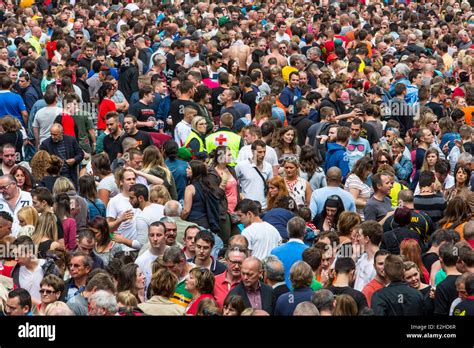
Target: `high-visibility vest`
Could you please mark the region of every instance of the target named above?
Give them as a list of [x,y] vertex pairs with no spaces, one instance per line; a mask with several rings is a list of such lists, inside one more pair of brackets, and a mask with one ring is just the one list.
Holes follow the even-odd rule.
[[217,132],[213,133],[206,137],[206,148],[209,153],[215,149],[219,146],[226,146],[230,148],[234,161],[228,165],[232,166],[236,166],[236,160],[238,156],[240,148],[241,138],[240,136],[230,131],[222,130]]
[[[193,130],[191,130],[185,142],[185,147],[189,147],[189,143],[190,143],[192,139],[197,139],[199,143],[199,152],[201,153],[206,151],[205,146],[204,148],[204,143],[201,137]],[[193,159],[197,158],[196,157],[196,154],[193,154]]]

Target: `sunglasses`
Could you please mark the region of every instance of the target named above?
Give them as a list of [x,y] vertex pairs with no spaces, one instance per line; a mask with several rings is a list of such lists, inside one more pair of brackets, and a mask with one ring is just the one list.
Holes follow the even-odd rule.
[[383,164],[387,164],[390,162],[387,160],[379,160],[378,163]]
[[41,289],[40,288],[39,293],[45,295],[50,295],[57,292],[57,291],[50,290],[46,289]]
[[364,151],[365,147],[363,144],[349,144],[347,148],[348,148],[349,151],[355,151],[355,149],[356,149],[361,152]]

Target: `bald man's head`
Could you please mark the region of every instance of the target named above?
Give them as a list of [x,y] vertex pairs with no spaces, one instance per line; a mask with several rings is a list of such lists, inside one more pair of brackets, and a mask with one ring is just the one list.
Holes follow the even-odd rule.
[[41,38],[42,32],[41,28],[38,26],[36,26],[32,28],[32,35],[38,38]]
[[241,272],[242,276],[242,281],[244,285],[247,289],[257,289],[259,284],[260,278],[262,274],[262,263],[257,257],[251,256],[244,260],[242,264]]
[[53,142],[57,143],[63,140],[63,129],[62,125],[58,124],[59,123],[54,123],[51,127],[50,131],[51,137]]
[[337,167],[332,167],[328,169],[327,174],[327,178],[328,184],[330,183],[333,185],[340,185],[342,181],[342,174],[341,170]]
[[172,200],[166,203],[164,207],[164,215],[168,217],[179,217],[181,214],[182,209],[180,204],[178,201]]

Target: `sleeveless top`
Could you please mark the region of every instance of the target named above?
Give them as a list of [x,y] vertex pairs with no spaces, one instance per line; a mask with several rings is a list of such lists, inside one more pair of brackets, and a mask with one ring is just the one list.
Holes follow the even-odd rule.
[[307,182],[304,178],[298,177],[298,179],[294,182],[288,182],[285,178],[285,182],[287,186],[290,197],[294,199],[297,205],[309,205],[309,202],[306,202],[306,186]]

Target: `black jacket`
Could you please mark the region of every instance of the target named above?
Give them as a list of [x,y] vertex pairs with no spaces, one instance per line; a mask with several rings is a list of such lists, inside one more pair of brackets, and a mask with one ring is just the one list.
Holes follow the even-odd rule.
[[280,296],[290,291],[288,287],[284,282],[283,284],[273,288],[273,308],[275,308],[276,304],[277,301]]
[[303,146],[305,143],[306,138],[308,131],[308,130],[313,124],[313,122],[309,119],[307,115],[303,115],[299,114],[295,116],[294,116],[291,122],[291,126],[293,126],[297,131],[297,137],[298,145]]
[[408,284],[401,282],[392,282],[387,286],[377,291],[373,295],[371,305],[375,315],[382,316],[420,316],[424,314],[424,298],[421,292],[412,288]]
[[130,102],[130,99],[133,92],[138,91],[138,78],[139,74],[138,69],[135,65],[131,65],[127,67],[122,66],[120,70],[119,79],[119,84],[118,88],[124,95],[128,102]]
[[[260,286],[261,302],[262,302],[261,307],[262,309],[272,315],[274,310],[273,303],[273,290],[270,286],[260,282]],[[235,288],[230,291],[228,295],[238,295],[242,297],[246,308],[250,308],[252,307],[250,303],[244,286],[241,281]]]
[[[80,147],[76,139],[72,136],[64,135],[63,139],[66,150],[66,158],[62,158],[63,160],[75,158],[75,162],[73,166],[69,168],[69,177],[77,188],[78,181],[78,167],[83,159],[84,157],[84,152]],[[51,136],[41,143],[40,150],[44,150],[61,158],[58,151],[58,143],[53,143]]]
[[89,86],[87,82],[80,79],[77,79],[75,84],[81,91],[82,95],[82,99],[84,103],[90,103],[90,97],[89,90]]
[[422,240],[421,239],[419,234],[415,231],[407,227],[398,227],[390,231],[384,232],[380,248],[390,251],[393,254],[400,254],[400,246],[401,242],[405,239],[414,239],[418,242],[423,252],[426,249]]

